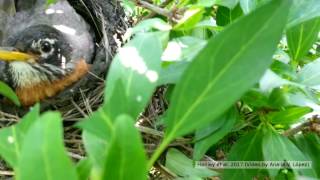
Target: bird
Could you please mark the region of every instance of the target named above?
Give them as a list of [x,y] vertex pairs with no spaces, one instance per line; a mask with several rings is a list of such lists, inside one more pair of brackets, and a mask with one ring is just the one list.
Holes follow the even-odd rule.
[[[38,102],[55,96],[69,87],[76,83],[90,71],[91,65],[90,63],[95,51],[94,36],[90,27],[85,21],[70,5],[68,1],[62,0],[48,6],[46,2],[39,0],[33,7],[23,8],[14,14],[6,12],[0,9],[0,23],[1,27],[0,32],[0,81],[4,81],[14,90],[23,106],[28,107],[33,105]],[[2,3],[0,2],[0,8]]]

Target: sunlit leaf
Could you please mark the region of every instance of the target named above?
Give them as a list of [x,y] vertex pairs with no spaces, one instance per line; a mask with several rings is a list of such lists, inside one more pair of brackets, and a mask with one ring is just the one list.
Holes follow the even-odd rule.
[[[168,111],[167,121],[167,130],[166,134],[168,140],[191,132],[207,124],[213,119],[217,118],[221,113],[225,111],[251,87],[256,83],[267,68],[271,64],[272,56],[280,39],[286,22],[286,18],[290,7],[289,1],[286,0],[282,1],[275,0],[259,9],[253,13],[238,20],[209,41],[207,45],[199,54],[190,65],[185,72],[182,79],[177,85],[174,92],[171,107]],[[269,26],[273,27],[271,32]],[[256,65],[252,69],[252,64]]]
[[[161,61],[162,47],[161,42],[155,34],[151,33],[144,33],[143,35],[139,34],[126,45],[120,49],[114,60],[109,72],[106,83],[105,98],[105,110],[113,121],[119,114],[126,113],[135,118],[143,111],[157,85],[157,83],[161,66]],[[120,105],[122,108],[118,109]],[[121,103],[118,101],[121,100]]]

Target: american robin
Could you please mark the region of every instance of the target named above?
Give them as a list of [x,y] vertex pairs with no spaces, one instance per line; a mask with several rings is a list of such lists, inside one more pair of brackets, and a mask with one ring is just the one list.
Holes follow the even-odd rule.
[[55,96],[66,88],[71,86],[88,73],[90,66],[90,62],[94,53],[94,44],[92,34],[90,28],[84,20],[74,10],[67,1],[61,1],[53,5],[48,6],[44,3],[30,9],[25,9],[11,16],[7,13],[0,10],[0,23],[1,27],[0,32],[0,80],[5,82],[14,89],[23,106],[29,106],[34,104],[39,101]]

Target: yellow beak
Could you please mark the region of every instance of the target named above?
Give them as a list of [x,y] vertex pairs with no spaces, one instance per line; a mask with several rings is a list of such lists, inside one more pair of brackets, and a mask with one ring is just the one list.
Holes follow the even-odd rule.
[[22,61],[26,62],[24,61],[34,60],[35,58],[35,56],[29,54],[23,53],[17,51],[13,51],[3,50],[0,48],[0,61],[8,61],[6,62],[15,61]]

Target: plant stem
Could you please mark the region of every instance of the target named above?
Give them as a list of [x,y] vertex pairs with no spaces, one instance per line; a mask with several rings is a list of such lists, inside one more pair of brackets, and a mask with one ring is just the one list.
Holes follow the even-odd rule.
[[168,135],[170,136],[165,137],[160,145],[156,150],[151,157],[148,162],[147,167],[150,170],[151,169],[153,165],[157,160],[160,156],[170,143],[172,140],[172,136]]

